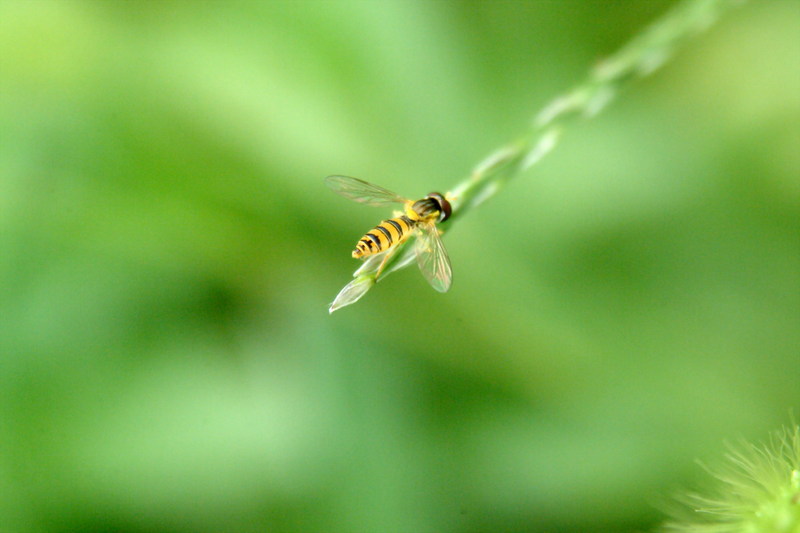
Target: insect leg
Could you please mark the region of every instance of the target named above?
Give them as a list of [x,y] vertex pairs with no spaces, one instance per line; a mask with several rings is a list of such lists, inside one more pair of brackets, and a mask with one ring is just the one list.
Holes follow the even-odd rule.
[[401,246],[394,246],[387,251],[376,272],[375,277],[376,283],[380,276],[390,257],[394,255]]

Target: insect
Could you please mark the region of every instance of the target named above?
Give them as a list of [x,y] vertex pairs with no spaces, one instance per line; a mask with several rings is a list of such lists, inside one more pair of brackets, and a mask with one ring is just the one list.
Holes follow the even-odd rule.
[[425,198],[415,201],[402,197],[391,191],[359,179],[345,176],[333,175],[325,179],[326,184],[335,192],[351,200],[373,206],[385,206],[398,203],[403,205],[403,213],[396,212],[394,217],[383,221],[365,234],[358,242],[352,253],[352,257],[361,259],[377,254],[386,254],[376,273],[376,280],[389,259],[397,250],[399,245],[416,233],[415,251],[417,263],[423,275],[435,290],[442,292],[448,291],[452,282],[452,271],[450,261],[441,239],[436,224],[445,221],[451,214],[451,204],[441,193],[430,193]]

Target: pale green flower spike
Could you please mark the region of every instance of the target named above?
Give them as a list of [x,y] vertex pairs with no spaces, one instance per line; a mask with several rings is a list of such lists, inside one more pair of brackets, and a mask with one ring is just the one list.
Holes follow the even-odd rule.
[[[678,46],[697,33],[708,28],[723,12],[745,0],[685,0],[674,7],[661,18],[592,70],[587,80],[572,90],[554,100],[535,116],[529,132],[516,141],[496,151],[476,166],[469,177],[455,186],[447,196],[452,206],[452,216],[440,226],[444,229],[455,219],[482,203],[499,191],[506,182],[535,164],[554,148],[567,121],[576,117],[590,118],[602,111],[624,85],[634,79],[648,75],[662,66]],[[329,308],[330,313],[359,300],[375,283],[380,261],[371,261],[370,257],[354,274],[354,279],[343,288]],[[381,274],[381,279],[413,262],[413,247],[407,242],[400,245],[405,248],[394,255]]]
[[677,533],[800,533],[800,428],[796,425],[774,434],[766,444],[760,446],[747,443],[729,447],[725,463],[719,468],[706,468],[715,479],[716,485],[704,493],[690,493],[681,498],[684,506],[671,513],[676,517],[662,527],[664,532]]

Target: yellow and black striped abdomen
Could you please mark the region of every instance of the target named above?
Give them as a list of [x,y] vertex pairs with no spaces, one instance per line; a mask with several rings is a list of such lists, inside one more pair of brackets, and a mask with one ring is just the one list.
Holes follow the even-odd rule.
[[364,235],[359,241],[355,249],[351,255],[355,258],[360,258],[382,252],[402,242],[406,239],[416,226],[416,221],[405,215],[383,221]]

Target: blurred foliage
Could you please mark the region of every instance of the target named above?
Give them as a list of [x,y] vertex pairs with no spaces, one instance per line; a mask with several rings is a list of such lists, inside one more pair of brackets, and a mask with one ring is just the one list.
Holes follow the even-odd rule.
[[800,427],[793,423],[791,427],[785,427],[771,434],[767,441],[757,444],[742,442],[729,446],[724,461],[706,469],[714,480],[707,480],[704,489],[680,495],[678,501],[683,504],[671,510],[672,519],[664,525],[663,532],[682,533],[797,533],[800,529]]
[[654,503],[694,475],[693,459],[719,455],[723,438],[739,435],[758,440],[800,402],[800,1],[783,0],[746,3],[681,51],[665,69],[628,89],[599,119],[576,125],[547,159],[453,227],[446,239],[455,272],[454,288],[447,295],[436,294],[412,268],[392,277],[354,306],[329,317],[327,305],[355,267],[349,253],[358,237],[387,213],[345,202],[325,189],[321,178],[333,173],[357,176],[411,196],[454,186],[488,152],[526,127],[535,112],[667,9],[671,2],[111,2],[0,0],[0,531],[312,531],[343,532],[622,531],[650,529],[662,519]]

